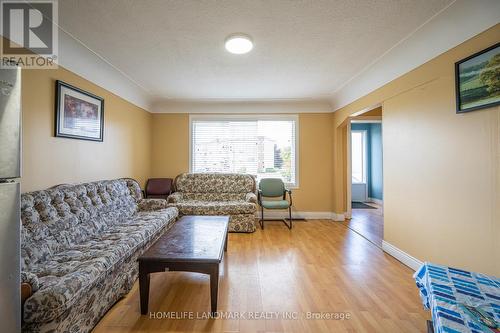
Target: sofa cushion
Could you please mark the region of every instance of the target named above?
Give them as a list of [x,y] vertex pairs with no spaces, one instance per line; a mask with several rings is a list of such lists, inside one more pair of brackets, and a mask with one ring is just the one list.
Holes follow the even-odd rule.
[[182,173],[175,180],[175,185],[176,191],[188,193],[246,193],[255,191],[255,180],[251,175],[245,174],[205,173]]
[[54,255],[44,262],[33,265],[31,273],[38,275],[39,285],[39,290],[28,299],[24,306],[24,322],[45,322],[55,319],[81,298],[82,294],[90,290],[104,273],[116,269],[118,265],[138,251],[142,251],[144,246],[161,230],[174,221],[178,213],[176,208],[171,207],[162,210],[138,212],[121,223],[112,225],[97,235],[79,244],[73,245]]
[[241,201],[209,201],[189,200],[173,203],[179,210],[181,214],[186,215],[221,215],[244,214],[253,214],[256,209],[256,205],[253,203]]
[[289,207],[289,202],[286,200],[263,200],[262,202],[262,206],[267,209],[288,209]]
[[[207,201],[245,201],[247,193],[203,193],[183,192],[181,202],[182,200]],[[176,192],[179,193],[181,192]]]
[[138,210],[141,211],[154,211],[166,208],[167,206],[167,201],[164,199],[155,199],[151,198],[153,199],[142,199],[138,201]]

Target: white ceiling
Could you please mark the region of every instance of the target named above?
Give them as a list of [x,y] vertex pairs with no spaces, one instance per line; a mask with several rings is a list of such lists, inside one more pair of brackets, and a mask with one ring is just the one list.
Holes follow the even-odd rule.
[[[124,74],[129,79],[142,88],[157,101],[167,100],[235,100],[326,99],[386,52],[451,3],[451,0],[247,0],[193,1],[189,0],[65,0],[59,2],[59,23],[61,27]],[[224,51],[224,40],[228,34],[242,31],[252,36],[255,43],[254,50],[246,55],[234,55]]]

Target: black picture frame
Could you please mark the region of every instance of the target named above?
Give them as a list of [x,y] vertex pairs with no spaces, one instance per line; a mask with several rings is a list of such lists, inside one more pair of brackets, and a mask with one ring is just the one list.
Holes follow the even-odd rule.
[[[455,63],[455,83],[456,105],[456,114],[464,113],[486,108],[489,108],[500,104],[500,97],[498,101],[497,101],[476,105],[469,107],[463,107],[463,92],[461,91],[460,70],[460,66],[467,62],[476,58],[484,54],[493,50],[497,49],[497,53],[491,57],[492,58],[500,54],[500,42],[474,54]],[[475,88],[480,89],[481,87]]]
[[[104,136],[104,99],[98,96],[69,84],[60,80],[56,80],[55,113],[55,137],[84,140],[90,141],[103,142]],[[69,110],[66,102],[75,104],[77,105]],[[75,117],[67,117],[68,112],[77,113]],[[83,122],[87,127],[79,125]],[[78,125],[73,125],[76,121]],[[99,126],[96,128],[92,127]]]

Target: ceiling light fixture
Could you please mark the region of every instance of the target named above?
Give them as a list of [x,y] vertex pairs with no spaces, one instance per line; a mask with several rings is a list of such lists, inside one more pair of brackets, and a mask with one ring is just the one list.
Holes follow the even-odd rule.
[[250,52],[253,48],[253,42],[250,36],[243,34],[232,34],[226,38],[225,43],[225,47],[228,52],[235,54],[244,54]]

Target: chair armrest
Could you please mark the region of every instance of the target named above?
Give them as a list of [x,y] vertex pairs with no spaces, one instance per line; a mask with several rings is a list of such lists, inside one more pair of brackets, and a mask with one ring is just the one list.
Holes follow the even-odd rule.
[[257,197],[255,193],[251,192],[250,192],[246,194],[245,201],[248,202],[253,203],[257,203]]
[[257,192],[257,196],[258,204],[261,205],[262,199],[262,191],[259,189]]
[[284,192],[283,196],[283,200],[286,200],[286,193],[288,193],[290,206],[292,206],[293,203],[292,198],[292,190],[288,189],[285,189]]
[[140,199],[138,203],[138,210],[141,211],[153,211],[160,210],[166,208],[167,208],[167,201],[163,199]]
[[167,203],[177,203],[181,201],[182,201],[182,193],[180,192],[175,192],[171,194],[170,194],[167,199]]

